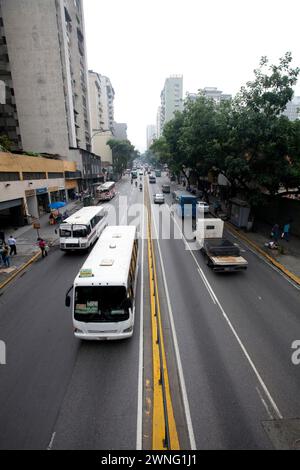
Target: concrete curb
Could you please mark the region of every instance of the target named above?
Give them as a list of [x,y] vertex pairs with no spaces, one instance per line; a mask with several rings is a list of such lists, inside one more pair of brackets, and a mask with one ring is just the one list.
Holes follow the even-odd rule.
[[0,290],[1,290],[5,287],[16,277],[31,264],[37,260],[40,256],[41,254],[42,253],[38,252],[26,263],[18,269],[7,279],[1,284],[0,285]]
[[249,245],[256,251],[263,256],[270,262],[275,266],[294,282],[298,285],[300,286],[300,277],[291,272],[280,263],[273,258],[269,255],[263,250],[254,242],[251,240],[245,235],[234,228],[227,222],[225,222],[226,227],[228,231],[232,233],[244,241]]

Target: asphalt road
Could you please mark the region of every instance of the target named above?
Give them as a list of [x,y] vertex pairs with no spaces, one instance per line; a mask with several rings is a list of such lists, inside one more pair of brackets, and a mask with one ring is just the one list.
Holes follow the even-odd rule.
[[[139,303],[140,289],[138,285],[135,333],[132,340],[109,343],[82,343],[73,336],[71,313],[64,305],[65,292],[71,285],[87,254],[65,254],[55,247],[46,259],[40,260],[27,270],[25,274],[8,287],[0,298],[0,335],[7,348],[7,365],[0,368],[0,449],[46,449],[49,445],[55,449],[131,449],[136,447],[136,434],[138,379],[139,318]],[[120,199],[119,223],[125,223],[126,201],[120,198],[129,193],[128,205],[142,199],[142,194],[126,180],[118,186],[119,196],[112,201],[115,207]],[[109,209],[109,224],[115,224],[113,207]]]
[[[196,446],[200,449],[266,449],[277,445],[276,438],[271,442],[264,429],[265,421],[281,418],[279,423],[287,423],[288,418],[300,418],[300,366],[293,365],[291,359],[293,341],[300,338],[299,301],[300,292],[281,275],[253,253],[243,244],[238,242],[249,264],[247,272],[218,274],[208,268],[200,252],[187,250],[183,240],[177,239],[166,240],[160,238],[159,242],[178,342]],[[157,205],[154,212],[157,229],[159,232],[159,220],[168,226],[169,212],[165,207],[161,216]],[[161,184],[165,178],[157,178],[157,185],[148,185],[152,193],[161,192]],[[175,237],[180,238],[180,229],[174,224]],[[172,204],[172,195],[166,197],[167,204]],[[175,214],[176,223],[181,223]]]
[[[162,298],[162,312],[167,345],[173,338],[169,315],[173,317],[186,392],[187,403],[190,413],[189,433],[193,435],[197,449],[267,449],[277,445],[276,439],[270,440],[265,430],[268,423],[287,424],[289,419],[300,417],[300,367],[291,363],[291,343],[300,338],[299,305],[299,291],[280,274],[238,241],[249,263],[248,272],[216,274],[211,271],[198,251],[191,252],[180,237],[179,227],[175,224],[171,231],[178,237],[156,241],[158,276]],[[0,449],[45,449],[49,446],[53,449],[135,449],[137,436],[138,384],[139,364],[141,275],[138,286],[135,334],[130,341],[106,343],[83,343],[73,337],[71,313],[64,305],[65,294],[86,257],[82,254],[67,255],[54,248],[46,259],[37,262],[5,289],[0,299],[0,339],[7,343],[7,366],[0,366]],[[142,194],[127,178],[118,187],[118,194],[109,210],[109,224],[139,223],[140,207],[134,204],[142,201]],[[165,207],[161,216],[157,205],[153,210],[156,226],[161,218],[164,222],[164,236],[170,220],[169,208]],[[157,185],[149,185],[150,192],[160,191],[164,178],[157,178]],[[166,288],[169,294],[171,314],[166,301]],[[121,204],[115,221],[113,208]],[[142,298],[147,298],[148,290],[145,282]],[[147,364],[152,354],[148,351],[144,359]],[[173,400],[181,408],[181,399],[177,397]],[[167,354],[172,354],[173,349],[167,346]],[[168,358],[174,367],[175,358]],[[171,196],[167,196],[167,202],[171,204]]]

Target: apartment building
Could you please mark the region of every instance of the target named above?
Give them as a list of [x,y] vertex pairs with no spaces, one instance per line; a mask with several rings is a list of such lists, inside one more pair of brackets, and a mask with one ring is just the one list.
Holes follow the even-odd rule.
[[173,75],[166,79],[164,87],[161,93],[160,118],[160,128],[162,133],[164,125],[173,118],[176,111],[183,111],[183,75]]
[[146,131],[147,147],[147,149],[148,151],[153,142],[156,137],[156,126],[154,125],[148,125]]
[[122,123],[114,122],[114,138],[118,140],[126,140],[128,139],[127,132],[127,125],[126,123]]
[[57,156],[68,161],[75,161],[88,187],[90,175],[93,179],[97,178],[98,170],[96,174],[92,174],[92,169],[96,166],[100,169],[102,160],[91,153],[91,132],[87,77],[86,52],[83,7],[82,0],[0,0],[0,80],[6,84],[6,97],[5,104],[0,104],[0,134],[6,134],[13,143],[13,151],[20,151]]

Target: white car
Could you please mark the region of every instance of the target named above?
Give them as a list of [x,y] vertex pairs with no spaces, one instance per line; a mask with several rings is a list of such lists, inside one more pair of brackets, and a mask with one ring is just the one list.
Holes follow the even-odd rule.
[[204,214],[209,213],[209,204],[207,202],[203,201],[198,201],[197,204],[197,211],[199,212],[203,212]]
[[154,203],[157,204],[164,204],[165,200],[164,195],[160,193],[156,193],[158,194],[154,194],[153,199],[154,199]]

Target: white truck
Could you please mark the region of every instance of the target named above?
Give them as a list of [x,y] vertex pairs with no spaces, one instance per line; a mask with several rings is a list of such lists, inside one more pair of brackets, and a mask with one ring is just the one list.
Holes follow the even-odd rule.
[[207,265],[217,272],[225,272],[247,270],[248,262],[241,256],[239,247],[234,244],[230,241],[223,237],[224,221],[217,218],[203,218],[197,220],[197,226],[195,234],[196,240],[199,245],[200,249],[207,261]]

